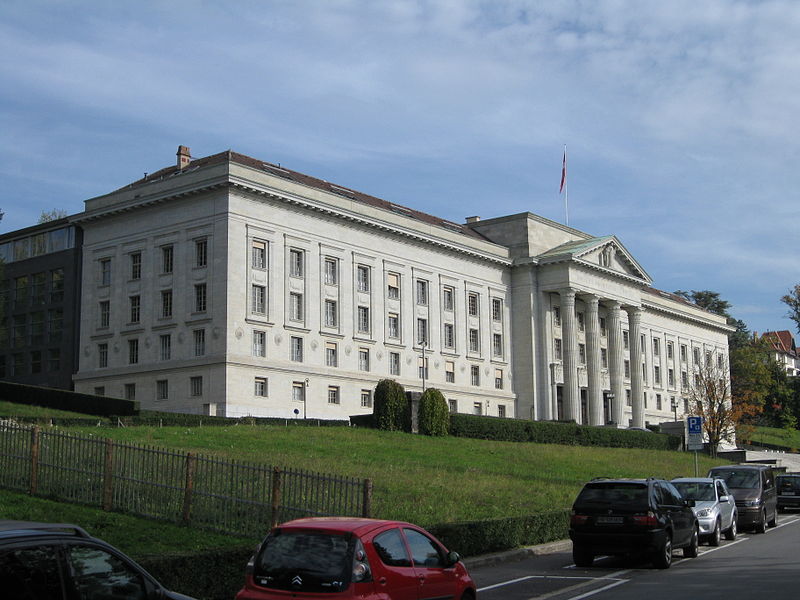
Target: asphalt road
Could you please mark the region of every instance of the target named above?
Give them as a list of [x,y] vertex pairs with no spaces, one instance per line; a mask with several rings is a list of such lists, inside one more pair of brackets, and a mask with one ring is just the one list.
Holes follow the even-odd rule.
[[478,587],[479,600],[634,600],[749,600],[761,596],[776,598],[797,598],[800,575],[800,553],[797,548],[800,537],[800,513],[779,514],[778,526],[764,534],[741,532],[735,541],[723,541],[720,547],[700,546],[700,556],[694,559],[681,558],[682,550],[676,550],[671,568],[666,570],[655,569],[648,563],[609,557],[597,558],[592,569],[579,569],[573,565],[570,551],[532,557],[521,560],[471,569],[471,574]]

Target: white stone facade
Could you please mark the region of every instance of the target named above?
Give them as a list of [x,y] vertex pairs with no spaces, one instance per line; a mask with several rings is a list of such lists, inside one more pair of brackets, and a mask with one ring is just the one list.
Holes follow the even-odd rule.
[[[440,388],[455,411],[499,416],[544,419],[564,418],[596,424],[643,425],[673,418],[672,397],[683,415],[684,379],[692,377],[694,355],[727,356],[727,326],[723,320],[673,296],[652,290],[649,278],[615,237],[597,238],[527,213],[458,225],[230,152],[162,171],[111,194],[86,201],[86,211],[73,219],[84,228],[80,354],[75,390],[133,398],[149,409],[235,416],[247,415],[334,419],[371,411],[372,391],[380,378],[394,378],[410,391],[421,391],[423,386]],[[626,369],[644,337],[643,367]]]

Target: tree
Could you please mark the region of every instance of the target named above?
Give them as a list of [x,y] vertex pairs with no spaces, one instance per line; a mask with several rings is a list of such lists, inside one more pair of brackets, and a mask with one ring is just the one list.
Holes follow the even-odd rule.
[[420,398],[418,410],[418,433],[433,436],[446,436],[449,432],[449,409],[446,401],[440,390],[433,388],[428,388]]
[[708,290],[697,291],[693,290],[689,292],[678,290],[673,293],[678,295],[704,309],[715,314],[731,319],[732,318],[728,311],[732,307],[729,302],[721,299],[719,293]]
[[378,429],[393,431],[411,431],[411,416],[410,403],[406,397],[403,386],[391,379],[385,379],[378,382],[374,392],[374,406],[373,413],[375,425]]
[[788,293],[781,298],[781,301],[786,304],[789,308],[787,315],[790,319],[794,321],[799,334],[800,332],[800,284],[796,284]]
[[68,213],[62,209],[57,209],[55,208],[50,211],[42,211],[37,224],[42,224],[57,220],[66,217]]
[[749,439],[755,424],[754,417],[762,412],[770,389],[771,376],[770,361],[775,362],[771,358],[769,342],[765,339],[751,338],[747,343],[731,348],[729,354],[730,360],[731,400],[732,405],[738,407],[742,417],[739,421],[738,428],[739,435]]

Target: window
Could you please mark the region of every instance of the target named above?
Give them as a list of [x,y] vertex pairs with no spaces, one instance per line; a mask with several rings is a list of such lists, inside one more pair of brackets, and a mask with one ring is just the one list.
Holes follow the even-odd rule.
[[674,370],[670,368],[669,370],[668,368],[668,386],[671,387],[671,388],[675,386],[675,381]]
[[629,350],[630,347],[629,332],[625,330],[624,329],[622,333],[623,337],[623,346],[624,350]]
[[358,332],[368,334],[370,331],[370,319],[369,308],[364,306],[358,306],[357,312],[358,326]]
[[393,338],[399,339],[400,335],[399,328],[399,318],[398,314],[394,313],[388,313],[388,337]]
[[199,239],[195,241],[195,267],[207,267],[208,249],[208,244],[207,239]]
[[577,312],[576,315],[578,325],[578,329],[581,333],[585,331],[585,316],[583,312]]
[[203,283],[201,284],[197,284],[194,286],[195,290],[195,312],[205,312],[207,309],[207,284]]
[[455,365],[454,361],[445,361],[445,379],[447,383],[455,383]]
[[140,295],[129,296],[130,318],[130,323],[140,323]]
[[15,353],[12,358],[13,358],[13,371],[12,375],[21,375],[26,374],[26,366],[25,355],[22,353]]
[[50,300],[53,303],[58,303],[63,301],[64,289],[64,269],[56,269],[51,271],[50,276],[50,291],[51,289]]
[[48,311],[48,336],[51,343],[60,342],[63,330],[63,309],[54,309]]
[[454,310],[454,288],[450,286],[445,286],[443,289],[443,293],[442,306],[443,310],[451,312]]
[[581,343],[578,346],[579,360],[579,364],[584,365],[586,364],[586,348],[585,344]]
[[305,402],[305,384],[302,382],[293,381],[292,386],[292,400],[296,402]]
[[295,362],[303,362],[303,339],[299,337],[292,336],[290,345],[291,347],[291,360]]
[[631,375],[630,374],[630,361],[627,359],[625,359],[623,365],[624,363],[624,378],[629,379]]
[[562,340],[559,338],[554,338],[554,360],[562,360]]
[[370,267],[363,265],[357,265],[357,290],[360,292],[369,292],[370,288]]
[[428,282],[425,280],[416,280],[416,303],[419,305],[428,305]]
[[502,322],[502,300],[498,298],[492,298],[492,320],[496,322]]
[[493,333],[493,355],[496,357],[503,357],[503,339],[502,334],[498,333]]
[[[67,570],[72,576],[72,586],[76,592],[74,597],[83,599],[96,598],[118,598],[122,596],[129,598],[145,598],[149,593],[141,574],[118,557],[100,548],[78,543],[74,544],[64,544],[64,550],[69,566]],[[61,597],[60,593],[52,594],[35,595],[36,598],[54,598]],[[35,596],[24,594],[27,599]],[[43,584],[38,589],[46,589]],[[58,581],[57,574],[54,579]]]
[[370,369],[370,359],[369,350],[364,348],[360,348],[358,356],[359,366],[359,370],[368,372]]
[[162,318],[167,318],[172,317],[173,311],[173,297],[172,290],[161,290],[161,314]]
[[170,245],[161,247],[162,259],[162,267],[161,272],[164,274],[168,274],[173,272],[174,254],[174,249],[172,245]]
[[451,399],[448,401],[449,411],[451,413],[456,413],[458,408],[457,404],[457,400]]
[[296,249],[290,249],[289,262],[290,262],[289,267],[290,276],[295,277],[303,277],[304,273],[304,254],[302,250]]
[[468,293],[468,315],[470,316],[477,317],[479,312],[479,299],[478,294],[474,293]]
[[32,345],[36,345],[44,343],[45,319],[45,313],[42,311],[38,311],[30,313],[31,326],[30,335],[30,342]]
[[658,410],[662,410],[662,398],[661,394],[656,394],[656,409]]
[[260,357],[266,357],[266,332],[257,330],[253,331],[253,332],[253,346],[252,350],[253,356]]
[[324,283],[327,285],[338,285],[338,259],[331,257],[326,257],[324,261]]
[[30,352],[30,362],[31,374],[37,374],[42,372],[42,352],[38,350]]
[[206,351],[205,337],[205,329],[196,329],[198,330],[193,330],[194,356],[204,356]]
[[156,380],[156,400],[167,400],[169,397],[169,393],[168,380]]
[[110,301],[101,301],[99,304],[99,315],[100,319],[99,328],[108,328],[110,323]]
[[[26,276],[23,276],[15,278],[15,306],[20,306],[18,307],[26,306],[28,302],[28,279]],[[110,260],[109,262],[109,280],[110,278]]]
[[266,269],[267,261],[267,247],[266,242],[254,240],[251,246],[251,264],[252,268],[261,270]]
[[674,358],[674,343],[670,341],[668,342],[667,343],[667,358],[671,360]]
[[561,327],[561,311],[559,306],[552,306],[553,327]]
[[473,405],[473,414],[476,415],[482,415],[483,413],[483,404],[480,402],[474,402]]
[[193,397],[199,397],[203,395],[203,376],[191,376],[190,379],[190,395]]
[[645,334],[641,334],[640,337],[640,349],[641,354],[645,354],[646,352],[646,338]]
[[495,389],[503,389],[503,369],[495,369],[495,376],[494,381]]
[[469,352],[479,352],[480,350],[479,337],[479,333],[477,329],[469,329]]
[[643,383],[647,385],[647,365],[644,363],[642,363],[642,373]]
[[326,366],[333,367],[338,367],[338,348],[337,343],[333,342],[326,342],[326,349],[325,354]]
[[399,299],[400,291],[400,275],[396,273],[387,273],[387,298],[395,300]]
[[660,356],[660,340],[657,338],[653,338],[653,356]]
[[471,380],[471,384],[474,386],[480,386],[480,367],[477,365],[472,365],[470,368]]
[[710,367],[712,363],[712,352],[710,351],[706,351],[705,356],[705,366]]
[[252,285],[252,312],[255,314],[265,314],[266,310],[266,287],[261,285]]
[[131,267],[130,276],[131,280],[137,280],[141,279],[142,256],[141,252],[137,252],[130,254],[130,269]]
[[128,364],[138,364],[139,360],[139,346],[138,339],[128,339]]
[[111,258],[100,260],[100,282],[102,286],[107,286],[111,284]]
[[688,374],[686,371],[682,371],[681,374],[681,383],[683,388],[687,388],[689,387],[689,383]]
[[599,320],[600,333],[602,337],[606,337],[607,335],[607,322],[605,317],[600,317]]
[[601,368],[608,368],[608,352],[606,348],[601,348],[600,351],[601,364]]
[[108,343],[99,343],[98,346],[98,368],[104,368],[108,366]]
[[417,361],[418,365],[418,375],[420,379],[425,379],[429,378],[428,363],[428,358],[418,357]]
[[660,386],[661,384],[661,374],[660,367],[656,365],[655,367],[654,365],[654,384]]
[[330,404],[340,404],[339,390],[339,386],[328,386],[327,395],[329,405]]
[[337,327],[338,323],[338,308],[336,300],[330,300],[326,299],[324,306],[324,323],[326,327]]
[[33,275],[31,281],[31,304],[36,305],[40,305],[45,303],[45,296],[46,274],[44,271]]
[[686,345],[681,345],[680,348],[680,358],[681,362],[687,362],[688,358],[688,349]]
[[105,394],[105,386],[97,386],[99,387],[94,387],[93,395],[97,396],[104,396]]
[[124,386],[124,398],[127,400],[135,400],[136,396],[136,383],[125,383]]
[[723,369],[723,357],[721,353],[718,353],[717,358],[717,368],[719,369]]
[[631,405],[632,407],[632,397],[630,388],[625,390],[626,402],[626,406],[630,407]]
[[266,377],[254,377],[254,395],[258,397],[268,397],[268,381]]
[[428,323],[427,319],[422,318],[418,318],[417,323],[416,334],[417,332],[416,341],[418,345],[427,344],[428,342]]
[[171,359],[171,335],[169,334],[159,335],[159,346],[160,350],[159,355],[159,359],[162,361],[166,361]]
[[400,354],[396,352],[389,352],[389,374],[399,376],[400,374]]
[[48,349],[48,372],[54,372],[59,371],[61,366],[60,363],[60,349]]
[[295,292],[290,292],[290,314],[289,316],[290,320],[299,321],[303,321],[303,294]]
[[498,405],[498,417],[502,418],[506,418],[506,406],[504,405]]
[[367,390],[361,389],[361,407],[366,408],[372,408],[372,394],[371,390]]
[[444,323],[444,338],[443,342],[445,348],[453,349],[455,347],[454,332],[454,325],[451,323]]
[[699,366],[701,361],[700,356],[700,349],[698,348],[693,348],[693,359],[695,366]]

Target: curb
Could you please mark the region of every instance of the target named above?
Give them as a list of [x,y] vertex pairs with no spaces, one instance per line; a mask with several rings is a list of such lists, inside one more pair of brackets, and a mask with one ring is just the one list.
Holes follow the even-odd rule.
[[470,569],[496,565],[501,563],[517,561],[534,556],[563,552],[570,550],[572,546],[571,540],[560,540],[558,541],[532,546],[525,547],[494,553],[466,558],[462,562]]

